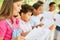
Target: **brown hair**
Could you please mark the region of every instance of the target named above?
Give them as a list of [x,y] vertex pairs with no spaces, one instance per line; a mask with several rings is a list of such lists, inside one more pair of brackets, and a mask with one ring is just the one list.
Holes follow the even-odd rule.
[[11,16],[13,12],[13,3],[18,1],[22,1],[20,0],[4,0],[0,11],[0,19],[6,19],[10,17],[8,16]]
[[13,0],[13,2],[21,1],[23,0]]
[[49,6],[50,8],[53,4],[57,4],[54,2],[50,2]]
[[30,11],[30,12],[34,12],[33,11],[34,8],[31,6],[27,4],[25,4],[21,6],[22,9],[20,11],[20,16],[22,12],[25,14]]
[[60,4],[58,4],[58,8],[60,8]]

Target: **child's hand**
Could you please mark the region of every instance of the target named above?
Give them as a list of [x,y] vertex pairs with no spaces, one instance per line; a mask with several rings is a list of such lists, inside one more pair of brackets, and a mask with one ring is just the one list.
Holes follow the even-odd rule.
[[22,36],[19,36],[13,39],[11,40],[24,40],[26,39]]
[[55,20],[57,19],[53,18],[54,21],[57,21]]
[[45,24],[40,23],[42,24],[39,24],[40,28],[41,27]]
[[26,39],[22,36],[21,35],[20,40],[24,40]]
[[45,24],[41,23],[39,25],[35,26],[32,27],[32,29],[36,28],[41,27]]
[[25,37],[30,31],[26,32],[22,32],[21,35]]
[[37,26],[37,27],[41,27],[45,24],[42,23],[38,25]]
[[43,17],[41,17],[40,21],[44,20],[43,19]]
[[54,30],[54,24],[48,29],[53,30]]

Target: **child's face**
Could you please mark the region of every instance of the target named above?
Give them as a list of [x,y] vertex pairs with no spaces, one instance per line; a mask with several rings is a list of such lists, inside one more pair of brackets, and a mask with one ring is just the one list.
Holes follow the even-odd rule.
[[56,6],[56,4],[52,4],[54,5],[51,5],[50,9],[53,11],[55,10]]
[[42,13],[43,9],[43,3],[39,8],[34,10],[35,14],[38,15],[41,13]]
[[43,3],[37,10],[38,15],[39,14],[42,13],[43,9]]
[[13,16],[18,16],[19,13],[21,8],[22,2],[23,1],[17,1],[19,2],[15,2],[13,5]]
[[32,14],[32,12],[27,12],[26,14],[24,13],[21,14],[21,18],[26,22],[28,22],[29,21]]

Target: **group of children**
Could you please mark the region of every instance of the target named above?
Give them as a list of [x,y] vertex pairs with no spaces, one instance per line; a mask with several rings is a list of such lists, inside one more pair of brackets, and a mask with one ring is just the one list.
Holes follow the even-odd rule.
[[[54,14],[52,12],[55,9],[55,3],[54,2],[52,2],[49,4],[49,7],[50,9],[48,11],[45,12],[45,11],[43,11],[44,3],[41,1],[36,2],[35,4],[33,4],[33,6],[31,6],[27,4],[22,4],[23,1],[22,0],[4,0],[0,11],[0,40],[27,40],[25,39],[26,35],[28,35],[30,31],[32,31],[34,28],[42,28],[42,27],[45,29],[46,29],[45,31],[48,29],[50,32],[49,32],[49,36],[45,38],[47,38],[47,40],[55,40],[53,39],[54,36],[51,36],[55,34],[51,32],[54,32],[55,27],[54,27],[54,21],[55,21]],[[50,21],[52,21],[52,25],[50,25],[49,27],[46,26],[46,28],[44,27],[45,24],[43,22],[46,19]],[[18,15],[20,15],[20,18],[17,17]],[[60,10],[60,4],[59,4],[59,10]],[[56,40],[58,40],[55,38]],[[48,23],[48,22],[45,22]],[[59,36],[60,39],[60,36]],[[60,13],[60,12],[59,12]],[[60,27],[59,27],[60,28]],[[43,31],[42,32],[43,32]],[[51,37],[52,37],[52,38]],[[46,39],[45,40],[46,40]]]

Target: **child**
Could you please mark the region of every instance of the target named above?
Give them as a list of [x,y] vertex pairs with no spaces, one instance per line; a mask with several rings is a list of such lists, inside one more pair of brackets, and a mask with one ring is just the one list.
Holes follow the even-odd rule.
[[[20,29],[22,30],[22,34],[20,35],[23,35],[25,38],[26,36],[32,29],[31,25],[29,21],[33,11],[33,7],[29,6],[31,5],[24,4],[26,5],[22,5],[22,8],[20,12],[21,17],[20,22]],[[42,31],[41,29],[42,33],[44,33],[44,31],[48,30],[49,31],[45,33],[48,33],[50,32],[50,30],[54,29],[50,27],[49,29],[46,29]],[[38,32],[37,34],[39,34]],[[33,31],[33,33],[34,33],[34,32]],[[45,36],[45,35],[44,34],[44,36]],[[29,38],[29,37],[28,36],[28,38]],[[37,39],[38,39],[38,38],[37,37]]]
[[33,14],[30,20],[32,27],[37,26],[35,27],[39,26],[42,26],[44,24],[40,24],[41,20],[40,20],[42,17],[43,6],[43,2],[41,3],[37,3],[39,2],[36,3],[33,5],[34,9]]
[[49,7],[49,11],[52,12],[54,11],[56,7],[56,3],[54,2],[50,2]]
[[[40,20],[42,18],[42,21],[44,19],[44,22],[45,22],[45,20],[48,18],[49,21],[51,21],[51,20],[49,20],[51,16],[46,14],[46,13],[49,13],[47,12],[45,13],[45,12],[43,12],[43,2],[38,1],[38,3],[35,3],[33,6],[34,7],[34,11],[32,16],[30,20],[32,27],[38,26],[39,27],[40,26],[40,28],[43,27],[46,23],[48,23],[47,21],[44,25],[43,22],[41,22],[41,20]],[[49,40],[47,36],[47,39]],[[45,26],[44,28],[46,28]],[[42,13],[44,13],[42,14]],[[54,26],[53,24],[52,24]],[[41,25],[43,25],[41,26]],[[51,28],[53,28],[51,27]],[[49,25],[49,24],[48,24]],[[46,25],[47,26],[47,25]],[[51,25],[50,25],[51,26]],[[48,28],[49,29],[49,28]],[[49,36],[49,35],[48,35]]]
[[[56,3],[54,2],[50,2],[49,4],[49,8],[48,13],[50,14],[46,14],[51,16],[49,17],[51,21],[55,21],[54,15],[56,15],[54,13],[56,12],[54,12],[56,8]],[[50,40],[54,40],[54,36],[55,30],[55,25],[54,28],[50,34]]]
[[[16,38],[19,36],[20,36],[20,30],[18,29],[19,28],[19,20],[16,17],[18,12],[19,13],[20,12],[21,4],[22,1],[21,0],[4,0],[0,11],[0,40],[11,40],[14,39],[14,40],[17,40]],[[21,39],[20,40],[24,40],[25,39],[20,37]],[[14,30],[18,30],[18,32],[16,31],[14,32]],[[16,15],[14,15],[16,13]],[[15,35],[15,36],[12,36]],[[12,38],[12,37],[14,37]],[[13,32],[14,32],[14,33]],[[15,33],[16,33],[16,34]],[[17,36],[16,36],[17,35]]]
[[22,35],[25,36],[32,30],[32,28],[29,21],[33,11],[33,7],[27,4],[23,4],[25,5],[22,5],[22,8],[20,12],[21,17],[20,22],[20,28],[22,31]]
[[[60,40],[60,26],[57,25],[56,28],[55,40]],[[59,11],[58,13],[60,16],[60,3],[58,6]]]

